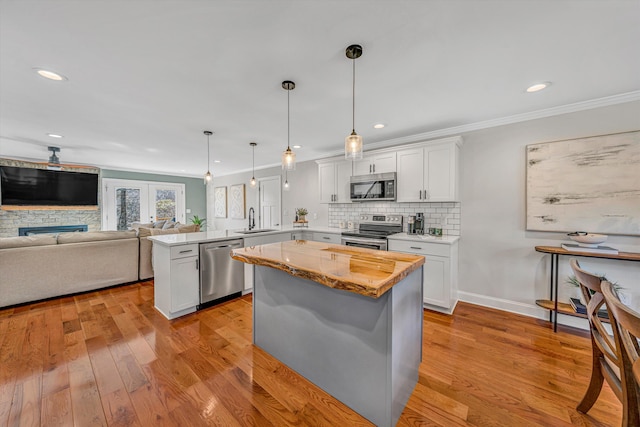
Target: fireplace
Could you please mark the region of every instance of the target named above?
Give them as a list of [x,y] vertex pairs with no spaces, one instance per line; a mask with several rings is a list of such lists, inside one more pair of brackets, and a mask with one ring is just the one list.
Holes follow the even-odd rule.
[[64,226],[49,226],[27,227],[20,227],[18,230],[20,236],[26,236],[38,234],[50,233],[73,232],[85,232],[89,229],[87,225],[66,225]]

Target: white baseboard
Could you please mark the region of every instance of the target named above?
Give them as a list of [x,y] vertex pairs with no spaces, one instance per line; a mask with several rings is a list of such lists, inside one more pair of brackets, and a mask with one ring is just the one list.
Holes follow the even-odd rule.
[[[543,320],[549,320],[549,311],[534,304],[527,304],[499,298],[461,291],[458,291],[458,300],[470,303],[522,315]],[[586,319],[559,314],[558,319],[558,323],[564,325],[587,330],[590,328]]]

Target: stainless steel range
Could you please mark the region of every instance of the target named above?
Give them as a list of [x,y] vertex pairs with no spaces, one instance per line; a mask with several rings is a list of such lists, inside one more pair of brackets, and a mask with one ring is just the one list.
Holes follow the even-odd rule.
[[387,250],[387,236],[402,232],[403,215],[366,214],[360,215],[360,225],[358,230],[348,231],[341,232],[341,242],[343,245],[360,247],[381,250]]

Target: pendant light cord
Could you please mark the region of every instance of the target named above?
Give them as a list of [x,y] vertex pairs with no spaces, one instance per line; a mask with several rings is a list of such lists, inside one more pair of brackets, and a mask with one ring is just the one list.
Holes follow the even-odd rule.
[[252,145],[252,175],[254,178],[255,174],[255,145]]
[[207,139],[208,153],[208,172],[210,172],[210,148],[209,135],[207,135]]
[[353,74],[352,93],[352,131],[356,132],[355,131],[355,58],[352,59],[353,65]]
[[288,132],[288,138],[287,136],[288,142],[288,146],[287,150],[291,151],[290,150],[290,89],[288,89],[287,92],[287,96],[288,100],[287,104],[288,106],[287,110],[288,122],[287,128]]

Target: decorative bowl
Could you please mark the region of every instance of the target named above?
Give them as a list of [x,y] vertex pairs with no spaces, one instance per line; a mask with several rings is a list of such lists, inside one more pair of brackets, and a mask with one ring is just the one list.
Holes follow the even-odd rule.
[[589,247],[594,248],[607,240],[608,236],[603,234],[597,234],[582,232],[568,233],[570,239],[578,243],[579,246],[584,247]]

